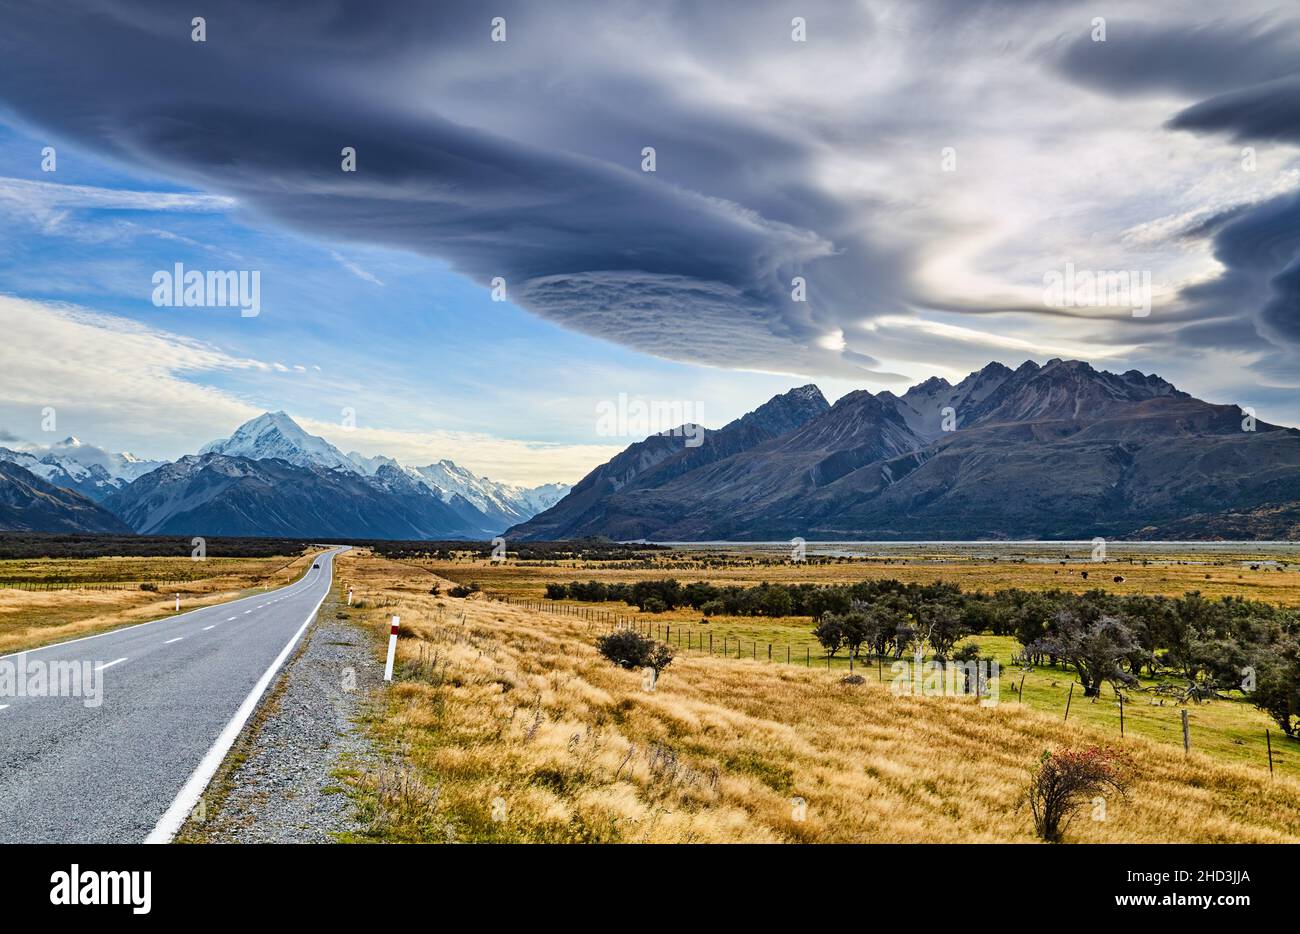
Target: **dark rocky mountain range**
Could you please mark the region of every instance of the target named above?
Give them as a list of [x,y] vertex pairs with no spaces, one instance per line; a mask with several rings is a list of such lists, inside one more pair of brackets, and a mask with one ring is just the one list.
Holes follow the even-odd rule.
[[[232,435],[174,463],[144,461],[129,454],[112,454],[72,438],[36,453],[0,447],[0,464],[12,469],[0,475],[0,495],[13,499],[13,519],[0,518],[0,529],[31,531],[107,531],[103,516],[116,515],[112,530],[152,534],[420,539],[488,539],[554,503],[569,490],[563,483],[526,488],[477,476],[446,459],[421,467],[404,467],[391,457],[345,454],[322,438],[307,433],[283,412],[262,414],[238,427]],[[85,511],[75,499],[50,496],[48,488],[80,494],[110,510]]]
[[223,536],[283,535],[296,537],[420,539],[457,537],[480,538],[483,534],[470,517],[476,514],[468,502],[444,502],[398,468],[382,465],[372,477],[310,464],[297,465],[275,458],[259,460],[211,453],[187,456],[147,474],[105,500],[103,505],[139,533]]
[[637,502],[631,494],[671,485],[678,478],[690,476],[714,463],[754,448],[790,433],[830,409],[819,388],[809,385],[780,394],[755,410],[717,430],[703,432],[703,442],[692,448],[685,443],[695,432],[675,430],[651,436],[634,444],[587,475],[558,504],[512,529],[507,537],[523,537],[535,540],[564,540],[570,529],[599,528],[594,534],[632,538],[644,537],[636,532],[641,526],[607,514],[609,502]]
[[114,515],[80,493],[50,483],[26,469],[6,460],[0,460],[0,529],[15,531],[54,532],[99,532],[119,534],[130,533],[130,529]]
[[[954,386],[939,378],[928,380],[903,393],[853,391],[828,407],[801,407],[797,425],[777,436],[746,435],[708,452],[716,432],[686,458],[681,438],[666,433],[638,443],[591,473],[554,507],[511,529],[507,537],[538,539],[601,535],[620,540],[775,540],[793,538],[848,540],[1088,539],[1095,536],[1159,538],[1294,538],[1300,493],[1300,431],[1249,420],[1237,406],[1214,405],[1191,397],[1155,375],[1102,372],[1079,360],[1053,360],[1041,367],[1029,361],[1014,371],[994,362]],[[750,414],[757,416],[788,396],[787,392]],[[793,391],[811,396],[815,386]]]

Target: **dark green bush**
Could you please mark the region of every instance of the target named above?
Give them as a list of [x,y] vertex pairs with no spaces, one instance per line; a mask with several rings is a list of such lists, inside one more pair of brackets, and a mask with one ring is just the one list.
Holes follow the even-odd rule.
[[622,629],[598,639],[597,648],[604,657],[623,668],[634,669],[652,668],[659,673],[671,663],[674,654],[671,647],[660,643],[631,629]]

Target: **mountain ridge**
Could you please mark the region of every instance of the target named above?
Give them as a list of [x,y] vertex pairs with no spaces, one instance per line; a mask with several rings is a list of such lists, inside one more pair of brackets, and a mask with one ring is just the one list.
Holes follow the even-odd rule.
[[52,532],[99,532],[120,534],[132,531],[119,518],[84,495],[48,482],[25,468],[7,460],[0,460],[0,528],[11,531]]
[[[634,487],[605,489],[573,511],[564,501],[506,533],[520,538],[604,536],[625,540],[769,540],[790,537],[837,539],[915,539],[1086,538],[1195,527],[1198,537],[1213,535],[1212,520],[1188,521],[1191,516],[1236,515],[1235,527],[1251,527],[1259,536],[1296,534],[1288,504],[1300,502],[1300,432],[1250,420],[1238,407],[1215,405],[1196,399],[1153,373],[1099,371],[1083,361],[1054,359],[1043,365],[1028,361],[1014,370],[995,362],[953,384],[934,376],[900,395],[856,390],[786,434],[669,476],[646,473]],[[647,439],[595,470],[573,488],[591,491],[591,480]]]

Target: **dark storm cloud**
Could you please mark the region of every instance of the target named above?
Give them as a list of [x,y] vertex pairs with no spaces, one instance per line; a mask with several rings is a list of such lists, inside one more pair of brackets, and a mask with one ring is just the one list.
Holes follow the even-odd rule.
[[[1134,92],[1175,92],[1190,105],[1170,120],[1171,129],[1282,140],[1295,130],[1296,23],[1241,10],[1239,22],[1160,26],[1110,19],[1106,43],[1091,42],[1088,4],[964,2],[849,4],[825,0],[726,2],[411,2],[407,0],[245,0],[183,11],[171,0],[8,2],[0,38],[0,103],[40,133],[73,141],[128,167],[237,197],[242,209],[325,239],[378,243],[441,259],[485,287],[500,275],[513,302],[565,326],[673,359],[725,366],[884,378],[879,359],[942,365],[987,354],[1000,336],[1047,346],[1083,319],[1096,319],[1095,349],[1145,341],[1167,323],[1164,341],[1256,348],[1294,339],[1293,255],[1253,256],[1245,223],[1269,223],[1257,205],[1223,211],[1182,238],[1212,237],[1225,273],[1146,321],[1036,303],[1040,269],[1114,234],[1112,212],[1134,225],[1187,210],[1138,190],[1097,151],[1122,151],[1147,160],[1167,142],[1151,138],[1159,124],[1130,102]],[[921,316],[944,310],[990,330],[916,328]],[[949,145],[961,150],[961,172],[941,173],[938,154]],[[508,43],[489,42],[490,18],[507,18]],[[207,43],[189,41],[192,15],[207,16]],[[341,147],[356,146],[359,172],[340,172]],[[789,41],[793,16],[807,18],[808,44]],[[643,146],[657,148],[658,172],[639,171]],[[806,277],[809,302],[790,301],[793,276]],[[1196,18],[1172,0],[1165,25]],[[1015,333],[995,334],[1001,315],[1013,316]],[[1070,94],[1069,80],[1111,95]],[[1191,174],[1170,186],[1180,194],[1201,179]]]
[[[1177,25],[1109,21],[1105,43],[1081,36],[1066,45],[1056,60],[1059,69],[1076,81],[1118,96],[1146,91],[1167,92],[1205,98],[1180,110],[1165,123],[1168,128],[1206,135],[1224,135],[1240,142],[1300,141],[1300,29],[1295,22],[1268,17],[1244,22]],[[1266,354],[1265,361],[1276,361],[1278,348],[1300,348],[1300,197],[1293,195],[1225,208],[1177,235],[1185,241],[1211,237],[1214,256],[1225,268],[1217,278],[1182,290],[1172,320],[1188,321],[1175,332],[1179,344]]]
[[1228,219],[1213,233],[1213,254],[1226,269],[1217,279],[1183,290],[1181,298],[1193,309],[1220,321],[1187,329],[1180,339],[1197,343],[1210,338],[1220,346],[1260,350],[1255,333],[1246,320],[1222,320],[1225,314],[1243,311],[1252,314],[1264,336],[1293,347],[1300,346],[1300,195],[1294,194],[1271,200]]
[[[828,361],[816,341],[834,328],[826,309],[899,304],[896,249],[874,253],[859,236],[850,207],[804,184],[810,140],[745,118],[693,108],[681,90],[616,71],[596,83],[579,65],[592,51],[583,6],[549,18],[537,3],[499,3],[489,13],[507,17],[508,43],[489,42],[491,16],[479,4],[333,3],[227,4],[208,12],[206,44],[190,42],[189,16],[170,3],[95,4],[77,16],[42,3],[17,4],[6,15],[0,95],[24,120],[130,163],[155,166],[196,185],[233,194],[250,209],[326,238],[365,240],[440,257],[485,286],[500,275],[512,301],[573,328],[676,359],[794,369],[871,370],[876,362],[861,353]],[[748,38],[731,17],[681,4],[671,9],[689,40],[748,56],[789,41],[790,13],[774,5],[735,6],[765,34]],[[810,303],[790,301],[792,276],[809,279]],[[642,4],[620,5],[630,29],[649,15]],[[358,172],[340,172],[340,148],[357,148]],[[658,173],[639,170],[644,145],[657,147]],[[867,17],[839,15],[843,29],[869,30]],[[553,124],[537,120],[539,104],[557,111]],[[566,106],[565,95],[580,89],[582,106]],[[762,165],[762,172],[736,171],[742,165]]]
[[1256,86],[1215,96],[1183,110],[1168,122],[1169,128],[1208,133],[1224,133],[1239,141],[1277,141],[1300,142],[1300,77],[1288,77]]
[[1300,31],[1294,23],[1259,20],[1242,23],[1221,22],[1183,25],[1153,24],[1109,18],[1104,42],[1094,41],[1090,33],[1080,31],[1057,55],[1057,67],[1073,80],[1113,94],[1130,95],[1136,92],[1174,92],[1198,97],[1265,82],[1300,70]]

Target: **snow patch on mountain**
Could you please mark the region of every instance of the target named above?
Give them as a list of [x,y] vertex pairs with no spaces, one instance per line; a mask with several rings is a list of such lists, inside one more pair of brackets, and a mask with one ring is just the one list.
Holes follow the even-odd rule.
[[74,436],[48,446],[21,450],[0,447],[0,460],[16,464],[55,486],[76,491],[98,501],[165,462],[141,459],[127,452],[112,452],[84,442]]
[[493,520],[506,520],[507,524],[519,522],[549,508],[568,492],[569,484],[547,484],[533,488],[526,488],[477,476],[449,460],[445,459],[426,466],[406,468],[407,472],[422,481],[447,501],[458,494]]
[[407,467],[386,455],[367,456],[355,451],[345,454],[324,439],[306,432],[284,412],[262,414],[240,426],[230,437],[205,446],[199,454],[214,453],[257,460],[279,458],[297,466],[314,466],[346,471],[368,477],[378,477],[386,473],[385,468],[401,471],[446,503],[454,503],[459,496],[484,515],[486,528],[502,530],[549,507],[565,495],[569,488],[567,484],[546,484],[532,489],[499,482],[473,473],[446,459],[421,467]]
[[297,466],[315,466],[359,472],[357,465],[333,445],[321,438],[307,433],[287,413],[281,412],[265,413],[241,425],[229,438],[211,442],[200,450],[199,455],[213,453],[256,460],[281,459]]

